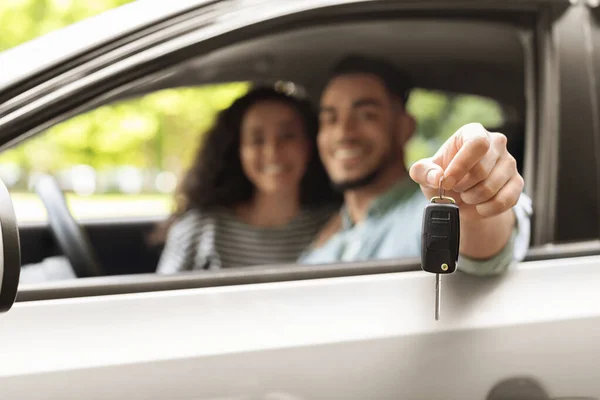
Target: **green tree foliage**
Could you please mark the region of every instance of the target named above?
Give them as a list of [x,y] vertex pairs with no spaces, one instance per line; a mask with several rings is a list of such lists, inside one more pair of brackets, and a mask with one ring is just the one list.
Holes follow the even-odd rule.
[[0,51],[10,48],[63,27],[108,10],[131,2],[131,0],[3,0],[0,3]]
[[409,166],[420,158],[431,156],[441,145],[447,139],[463,125],[472,122],[478,122],[487,127],[498,127],[503,123],[503,117],[501,107],[493,100],[471,95],[457,95],[441,92],[417,89],[411,94],[407,107],[408,111],[414,116],[417,122],[417,131],[408,145],[406,151],[406,161]]
[[228,106],[236,98],[248,90],[249,85],[245,83],[232,83],[225,85],[170,89],[157,92],[138,98],[103,106],[54,126],[46,132],[7,152],[0,156],[0,162],[11,162],[23,165],[31,171],[52,172],[64,169],[77,164],[86,164],[101,170],[120,165],[128,165],[148,169],[170,170],[177,173],[188,164],[199,143],[202,133],[208,129],[218,111]]
[[[179,172],[189,161],[203,132],[209,127],[218,111],[226,107],[237,97],[243,94],[249,87],[244,82],[196,88],[181,88],[165,90],[138,98],[104,106],[66,121],[31,139],[19,146],[0,155],[0,163],[16,163],[29,172],[33,171],[54,172],[78,164],[88,164],[99,170],[121,165],[130,165],[147,169],[164,169]],[[131,1],[127,0],[3,0],[0,4],[0,51],[20,44],[54,30]]]

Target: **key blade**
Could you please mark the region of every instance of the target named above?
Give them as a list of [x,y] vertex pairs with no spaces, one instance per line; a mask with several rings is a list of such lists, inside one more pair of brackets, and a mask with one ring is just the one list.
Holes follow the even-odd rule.
[[435,321],[439,320],[440,315],[440,311],[441,305],[440,306],[441,286],[441,281],[440,274],[436,274],[436,287],[435,292],[436,290],[435,299]]

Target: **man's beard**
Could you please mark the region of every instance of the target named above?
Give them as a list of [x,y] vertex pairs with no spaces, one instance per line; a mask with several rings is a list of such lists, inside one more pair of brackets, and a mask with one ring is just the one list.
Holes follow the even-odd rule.
[[366,187],[372,184],[390,164],[392,160],[391,161],[391,155],[382,160],[378,166],[363,176],[355,179],[336,182],[332,180],[332,186],[334,190],[340,193],[351,190],[354,190]]

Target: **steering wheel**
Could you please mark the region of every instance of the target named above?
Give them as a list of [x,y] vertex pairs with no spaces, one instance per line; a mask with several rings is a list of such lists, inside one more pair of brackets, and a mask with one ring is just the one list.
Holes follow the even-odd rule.
[[34,186],[36,192],[42,201],[47,211],[51,231],[59,247],[70,263],[75,273],[78,278],[100,276],[104,275],[99,263],[95,252],[87,234],[73,217],[69,210],[63,193],[54,177],[44,174],[37,181]]

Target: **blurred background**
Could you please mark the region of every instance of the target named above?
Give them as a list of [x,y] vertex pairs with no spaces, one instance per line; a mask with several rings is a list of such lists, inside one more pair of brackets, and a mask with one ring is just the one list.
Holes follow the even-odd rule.
[[[216,114],[249,89],[249,84],[241,82],[227,84],[165,90],[125,101],[104,106],[64,122],[33,138],[0,154],[0,177],[10,189],[19,222],[43,222],[46,218],[46,212],[41,202],[32,191],[32,185],[39,173],[50,173],[56,177],[65,193],[72,213],[77,219],[96,219],[166,215],[171,211],[173,194],[182,175]],[[493,100],[475,96],[446,93],[417,89],[412,94],[408,107],[418,121],[418,131],[407,147],[407,161],[409,165],[418,159],[433,154],[445,139],[465,123],[476,121],[487,127],[501,126],[503,122],[503,109]],[[0,52],[7,49],[88,17],[127,3],[132,0],[1,0],[0,5]]]

